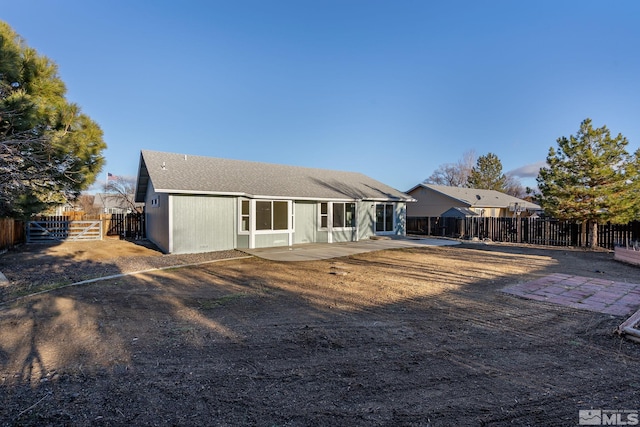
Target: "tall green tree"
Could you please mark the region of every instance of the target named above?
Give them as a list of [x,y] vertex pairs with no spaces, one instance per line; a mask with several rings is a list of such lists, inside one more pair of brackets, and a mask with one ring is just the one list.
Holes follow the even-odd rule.
[[597,234],[598,224],[609,222],[614,223],[628,223],[638,212],[637,199],[640,182],[638,178],[640,150],[631,156],[626,150],[629,141],[620,133],[614,138],[607,127],[593,128],[591,120],[587,118],[581,124],[575,136],[557,138],[557,149],[550,147],[547,159],[547,167],[540,170],[537,180],[540,193],[538,200],[547,214],[561,219],[578,221],[590,224],[591,237],[590,246],[595,249],[598,245]]
[[0,216],[26,216],[52,205],[63,203],[76,197],[94,182],[104,163],[102,152],[106,147],[100,126],[80,111],[80,106],[65,100],[66,88],[59,76],[57,66],[54,62],[27,46],[25,42],[7,23],[0,21]]
[[468,186],[472,188],[494,190],[504,192],[507,184],[507,178],[502,172],[502,165],[497,155],[490,153],[486,154],[486,155],[478,157],[476,164],[471,170],[468,180]]

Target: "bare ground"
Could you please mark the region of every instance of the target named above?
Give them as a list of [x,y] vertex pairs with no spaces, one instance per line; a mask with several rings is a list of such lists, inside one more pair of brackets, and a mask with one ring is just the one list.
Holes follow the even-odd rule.
[[[500,292],[500,288],[557,272],[638,283],[640,269],[615,262],[611,253],[498,245],[462,245],[457,247],[421,248],[383,251],[324,261],[281,263],[252,258],[231,260],[136,275],[29,296],[0,306],[0,424],[5,425],[394,425],[577,425],[579,408],[640,409],[640,345],[623,340],[611,333],[624,318],[521,299]],[[27,248],[0,256],[0,270],[13,282],[2,290],[2,300],[106,272],[143,270],[149,267],[202,261],[239,255],[234,251],[180,258],[160,255],[151,249],[120,241],[109,247]]]

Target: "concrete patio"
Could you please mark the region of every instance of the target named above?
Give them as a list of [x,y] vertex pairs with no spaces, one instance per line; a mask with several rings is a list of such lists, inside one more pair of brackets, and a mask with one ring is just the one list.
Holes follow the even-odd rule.
[[381,238],[383,239],[373,239],[350,242],[326,244],[303,244],[291,246],[254,249],[242,249],[243,252],[258,257],[274,261],[307,261],[327,259],[347,256],[355,254],[390,249],[432,246],[449,246],[461,243],[453,240],[441,239]]

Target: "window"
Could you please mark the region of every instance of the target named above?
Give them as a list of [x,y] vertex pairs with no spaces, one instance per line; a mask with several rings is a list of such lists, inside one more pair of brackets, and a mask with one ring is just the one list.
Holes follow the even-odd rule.
[[250,204],[249,200],[241,200],[241,231],[249,231],[250,219]]
[[377,204],[376,207],[376,227],[375,225],[376,232],[393,232],[394,212],[394,204]]
[[272,229],[271,214],[271,210],[272,202],[262,201],[256,201],[256,230],[268,230]]
[[333,222],[332,224],[334,228],[340,228],[344,227],[345,214],[344,209],[344,203],[333,203]]
[[278,201],[273,201],[273,230],[288,230],[288,202]]
[[348,203],[346,204],[345,205],[345,227],[355,227],[356,225],[356,207],[355,203]]
[[331,225],[332,228],[352,228],[356,227],[356,203],[326,202],[321,202],[319,214],[320,226],[321,229],[327,229],[329,226],[329,216],[332,220]]
[[333,203],[333,227],[338,228],[355,227],[356,223],[355,218],[355,203]]
[[327,228],[328,226],[328,203],[324,202],[320,204],[320,227],[323,228]]
[[256,201],[256,211],[255,215],[256,219],[256,230],[288,230],[288,202],[284,201]]
[[393,204],[386,204],[385,207],[385,230],[383,231],[393,231],[394,208]]

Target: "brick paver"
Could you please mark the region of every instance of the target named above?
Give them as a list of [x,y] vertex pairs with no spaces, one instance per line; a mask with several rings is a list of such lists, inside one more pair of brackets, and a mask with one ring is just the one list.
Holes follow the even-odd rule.
[[640,284],[613,281],[599,278],[593,278],[563,274],[553,274],[536,280],[504,288],[503,292],[525,298],[553,303],[570,307],[621,316],[630,314],[640,308]]

